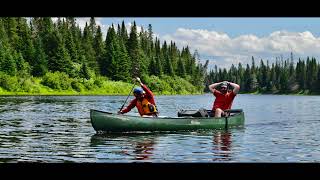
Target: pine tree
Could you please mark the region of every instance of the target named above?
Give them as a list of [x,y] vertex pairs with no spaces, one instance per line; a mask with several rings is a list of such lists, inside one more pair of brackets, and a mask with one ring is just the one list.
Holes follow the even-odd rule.
[[82,54],[81,59],[82,64],[80,69],[79,76],[81,78],[83,78],[83,83],[85,79],[88,80],[90,79],[90,76],[87,64],[85,58],[84,54],[83,56]]
[[120,50],[119,51],[118,67],[118,79],[120,80],[129,82],[131,79],[130,70],[131,72],[131,66],[129,56],[127,51],[126,48],[125,42],[119,37],[118,36],[119,46]]
[[112,77],[113,73],[114,75],[114,70],[116,70],[116,67],[114,67],[116,63],[114,58],[115,58],[115,37],[115,33],[112,25],[108,30],[105,42],[105,47],[104,54],[101,59],[101,63],[100,67],[101,71],[101,74],[108,77]]
[[148,25],[147,40],[147,47],[148,49],[147,54],[150,58],[152,56],[153,46],[153,34],[152,25],[150,24]]
[[95,36],[96,36],[97,30],[96,21],[95,23],[95,19],[96,18],[92,17],[90,19],[89,27],[92,35],[91,38]]
[[[102,69],[100,67],[101,63],[101,59],[104,53],[104,46],[105,44],[103,42],[101,28],[99,25],[97,29],[96,36],[94,38],[93,47],[95,51],[96,57],[98,64],[97,63],[98,69]],[[98,70],[97,72],[99,72]]]
[[251,74],[249,65],[247,64],[244,74],[244,88],[245,92],[250,92],[251,90],[251,81],[250,76]]
[[268,79],[267,68],[264,64],[263,60],[261,58],[260,65],[260,73],[261,71],[259,78],[259,83],[260,87],[263,91],[264,88],[265,90],[267,85]]
[[73,70],[70,56],[67,51],[63,42],[61,35],[56,32],[55,31],[55,35],[56,37],[58,42],[58,46],[55,52],[51,58],[50,60],[49,58],[48,66],[49,70],[53,71],[53,72],[57,71],[64,72],[70,75],[71,77],[75,75],[73,72]]
[[1,64],[2,68],[1,66],[2,71],[9,75],[14,76],[17,74],[17,70],[16,63],[12,55],[11,54],[11,53],[5,51],[1,53],[3,57],[3,59]]
[[74,40],[72,33],[69,29],[67,32],[67,34],[65,42],[66,49],[68,52],[70,56],[72,62],[77,62],[79,61],[79,57],[78,53]]
[[281,92],[286,93],[287,93],[289,89],[288,78],[288,72],[286,68],[287,67],[283,67],[283,68],[280,75],[280,88]]
[[19,43],[17,47],[17,52],[21,52],[25,60],[30,64],[31,64],[34,58],[35,54],[35,49],[33,44],[32,33],[27,23],[26,18],[19,17],[18,19],[17,17],[17,33],[19,37]]
[[98,63],[96,60],[95,52],[92,45],[93,45],[93,33],[91,29],[93,27],[88,26],[86,22],[86,24],[83,33],[82,47],[83,51],[82,55],[85,55],[86,60],[89,68],[95,70],[93,71],[98,71]]
[[120,35],[121,33],[121,37],[123,41],[123,42],[126,46],[126,49],[128,49],[128,43],[127,45],[129,37],[128,36],[127,29],[126,29],[124,21],[122,21],[121,27],[121,31]]
[[181,58],[179,58],[178,63],[177,71],[177,75],[183,78],[185,77],[186,73],[184,64]]
[[[240,85],[241,87],[244,83],[244,76],[243,78],[244,74],[244,70],[241,63],[239,61],[237,71],[237,79],[236,83]],[[242,87],[240,90],[243,91]]]
[[148,67],[149,71],[149,75],[156,75],[157,73],[156,65],[155,58],[153,58],[150,60],[149,69]]
[[118,38],[115,31],[114,27],[113,26],[108,29],[108,30],[105,48],[105,53],[103,57],[102,58],[102,66],[101,72],[102,74],[112,78],[114,80],[119,80],[128,81],[130,76],[129,74],[131,69],[130,70],[129,58],[124,45],[123,41]]
[[131,60],[132,68],[132,73],[131,71],[132,77],[135,77],[140,76],[141,61],[139,53],[139,46],[137,34],[136,24],[134,21],[134,25],[131,28],[131,30],[128,41],[128,53]]
[[160,45],[160,39],[159,41],[156,37],[155,44],[155,57],[156,71],[155,75],[160,76],[162,75],[163,71],[162,59],[162,55]]
[[18,35],[17,30],[17,22],[15,17],[9,17],[4,19],[6,19],[5,23],[6,22],[7,33],[8,34],[9,42],[11,46],[11,47],[13,50],[17,50],[18,52],[19,48],[19,44],[20,38]]
[[30,67],[29,63],[25,61],[21,52],[20,53],[16,53],[15,55],[16,63],[17,71],[19,75],[20,76],[25,77],[30,75]]
[[36,40],[35,47],[36,45],[36,51],[35,55],[34,64],[30,65],[33,67],[32,70],[32,75],[35,76],[42,76],[46,74],[48,70],[48,66],[47,57],[44,51],[43,47],[42,42],[39,36],[38,36]]

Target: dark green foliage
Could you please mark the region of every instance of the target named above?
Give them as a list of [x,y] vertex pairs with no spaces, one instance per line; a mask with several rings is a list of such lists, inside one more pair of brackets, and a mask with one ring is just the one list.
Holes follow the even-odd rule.
[[263,60],[260,61],[260,66],[255,66],[255,62],[253,56],[251,67],[247,64],[248,65],[244,71],[241,64],[239,64],[237,69],[232,65],[227,74],[219,68],[219,72],[216,67],[215,71],[211,70],[208,75],[208,79],[211,83],[215,82],[219,82],[225,80],[235,82],[241,86],[240,92],[247,93],[255,92],[268,93],[295,93],[318,94],[320,93],[320,76],[319,65],[314,57],[311,58],[307,57],[306,61],[299,58],[295,66],[294,63],[293,56],[291,52],[291,60],[287,59],[285,62],[281,57],[281,61],[277,58],[275,63],[272,63],[270,68],[268,60],[266,66]]
[[73,76],[72,72],[73,68],[72,69],[72,64],[70,56],[66,49],[61,36],[57,33],[58,32],[54,33],[57,43],[57,47],[52,57],[49,59],[48,64],[48,69],[53,72],[57,71],[64,72],[68,74]]
[[30,68],[29,63],[25,61],[21,53],[16,53],[15,56],[16,62],[16,66],[19,77],[20,76],[24,77],[29,75],[30,73]]
[[13,56],[12,56],[10,52],[3,51],[5,52],[3,53],[0,52],[1,54],[0,56],[2,57],[1,64],[1,71],[2,71],[8,74],[9,75],[13,76],[16,75],[17,71],[16,63]]
[[34,60],[32,61],[35,63],[30,65],[34,68],[32,68],[32,74],[33,76],[37,76],[39,77],[45,75],[47,73],[48,69],[47,57],[44,51],[40,37],[39,36],[36,40],[36,51]]
[[66,73],[57,71],[57,72],[52,73],[50,72],[46,73],[45,76],[44,75],[41,83],[44,85],[49,87],[53,89],[60,90],[67,90],[72,88],[71,85],[71,81],[69,77]]
[[90,79],[90,75],[89,72],[85,58],[84,54],[83,56],[82,54],[81,60],[82,64],[80,69],[79,76],[81,78],[89,80]]
[[[76,81],[69,83],[75,89],[80,92],[84,89],[92,88],[91,85],[96,86],[93,81],[91,82],[92,77],[102,76],[109,79],[119,81],[131,82],[132,77],[141,76],[149,76],[154,75],[160,78],[169,76],[175,78],[184,78],[191,83],[196,83],[198,88],[203,88],[204,80],[207,73],[203,73],[204,66],[198,62],[199,58],[198,52],[192,55],[188,47],[183,47],[181,52],[177,47],[175,42],[161,44],[159,38],[153,39],[154,34],[151,23],[146,27],[142,27],[139,33],[135,22],[134,21],[129,34],[123,20],[121,24],[117,24],[117,32],[113,26],[108,29],[108,33],[106,38],[102,37],[102,33],[103,29],[95,23],[95,18],[91,17],[85,28],[81,30],[74,17],[59,18],[54,23],[51,17],[36,17],[30,18],[28,23],[27,18],[19,17],[4,17],[0,19],[0,71],[11,76],[33,76],[44,78],[43,83],[55,89],[65,89],[70,86],[59,85],[60,78],[65,76],[54,74],[57,72],[66,74],[72,78],[81,78],[89,80],[81,83]],[[22,84],[32,84],[32,82],[20,80]],[[50,79],[49,75],[56,76]]]
[[128,53],[131,60],[132,67],[131,68],[131,73],[132,77],[136,77],[141,75],[140,71],[141,69],[141,62],[140,55],[138,38],[137,33],[137,28],[135,23],[134,21],[134,25],[131,28],[131,29],[128,41]]

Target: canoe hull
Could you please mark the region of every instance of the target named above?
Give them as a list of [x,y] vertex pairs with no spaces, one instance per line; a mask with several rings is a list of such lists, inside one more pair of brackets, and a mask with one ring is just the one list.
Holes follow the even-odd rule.
[[188,130],[209,129],[221,129],[239,127],[243,127],[244,123],[244,114],[243,112],[235,114],[227,118],[209,118],[179,117],[162,117],[154,118],[135,116],[120,115],[107,112],[100,111],[94,110],[90,110],[90,114],[91,122],[93,127],[96,131],[117,132],[147,131],[179,131],[183,130],[188,131]]

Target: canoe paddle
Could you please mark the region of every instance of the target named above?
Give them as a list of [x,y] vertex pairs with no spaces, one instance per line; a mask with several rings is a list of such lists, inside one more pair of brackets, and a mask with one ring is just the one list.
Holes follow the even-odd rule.
[[130,95],[136,84],[136,81],[134,81],[134,83],[133,87],[132,87],[130,92],[127,97],[124,103],[120,109],[119,112],[122,110]]

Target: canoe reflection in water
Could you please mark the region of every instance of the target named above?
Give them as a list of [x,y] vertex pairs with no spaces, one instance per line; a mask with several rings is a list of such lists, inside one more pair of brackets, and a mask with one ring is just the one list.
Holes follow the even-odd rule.
[[231,132],[225,131],[217,131],[213,136],[213,152],[214,156],[213,161],[228,161],[232,160],[231,153],[231,142],[232,144],[231,136]]

